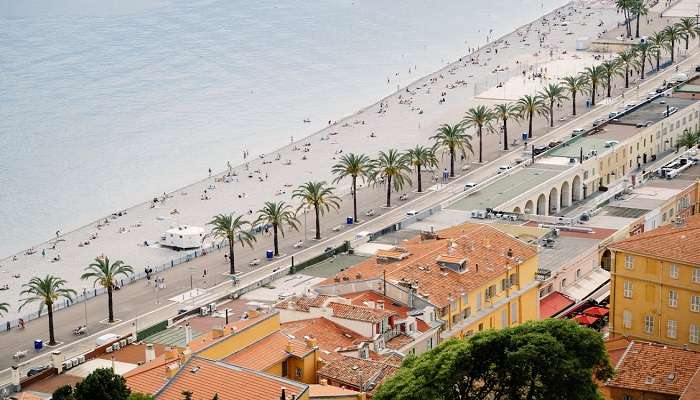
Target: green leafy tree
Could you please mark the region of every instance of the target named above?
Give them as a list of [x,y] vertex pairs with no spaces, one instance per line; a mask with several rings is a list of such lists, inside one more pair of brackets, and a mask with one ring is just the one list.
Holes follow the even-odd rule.
[[73,392],[73,387],[70,385],[65,385],[58,387],[53,393],[51,399],[54,400],[75,400],[75,398]]
[[532,321],[516,327],[480,332],[467,339],[451,339],[418,357],[406,359],[397,373],[378,388],[373,398],[377,400],[416,400],[429,399],[452,400],[522,400],[547,399],[598,400],[603,398],[598,392],[595,378],[602,382],[612,377],[613,370],[601,336],[598,332],[578,325],[570,320],[549,319],[542,321]]
[[417,170],[417,178],[418,192],[422,192],[422,167],[437,167],[438,163],[434,148],[417,145],[413,148],[406,151],[406,157],[411,165]]
[[56,344],[54,330],[53,306],[61,297],[70,300],[77,294],[73,289],[65,288],[66,281],[58,277],[51,275],[46,275],[44,278],[34,277],[26,284],[22,285],[23,290],[19,293],[22,297],[19,311],[28,304],[32,303],[39,302],[39,313],[41,313],[46,305],[48,312],[49,335],[50,339],[48,344],[52,346]]
[[640,37],[640,22],[641,16],[645,16],[648,15],[649,9],[646,4],[646,0],[632,0],[630,6],[630,10],[631,14],[635,16],[636,20],[636,30],[635,37],[638,38]]
[[244,219],[243,216],[235,216],[232,214],[220,214],[215,216],[207,224],[212,226],[209,235],[215,238],[228,241],[229,251],[230,274],[235,276],[235,258],[234,245],[237,239],[243,246],[247,245],[252,248],[256,238],[249,230],[251,225],[249,221]]
[[121,375],[115,374],[111,368],[99,368],[90,373],[84,380],[76,384],[74,391],[75,400],[127,400],[131,392],[127,386],[126,381]]
[[373,162],[370,174],[370,180],[375,183],[383,182],[386,186],[387,190],[386,197],[386,207],[391,207],[391,190],[399,191],[403,189],[406,184],[411,185],[411,170],[409,160],[405,155],[394,149],[390,149],[388,152],[380,151],[377,158]]
[[678,140],[678,145],[681,147],[685,147],[689,149],[693,147],[697,144],[700,139],[700,135],[695,132],[685,131]]
[[128,400],[155,400],[155,397],[146,394],[140,393],[131,393],[128,398]]
[[496,119],[500,120],[502,122],[503,140],[504,150],[507,151],[508,149],[508,120],[511,119],[517,120],[520,116],[518,108],[515,104],[511,103],[502,103],[494,106],[493,111]]
[[[476,128],[479,141],[479,163],[483,163],[483,136],[485,133],[492,132],[493,130],[492,122],[497,118],[491,109],[483,105],[479,105],[469,109],[463,119],[462,124],[467,127],[471,127]],[[483,131],[485,127],[486,132]]]
[[572,104],[572,114],[576,117],[576,98],[577,94],[582,92],[586,89],[587,85],[586,77],[581,74],[577,74],[579,75],[569,76],[562,78],[561,83],[562,85],[571,96]]
[[652,55],[654,56],[656,63],[656,71],[658,72],[660,69],[660,64],[661,54],[662,50],[667,48],[667,42],[666,37],[663,32],[656,32],[649,37],[648,41],[651,45]]
[[675,63],[675,46],[676,42],[680,40],[683,36],[683,32],[679,26],[674,24],[665,27],[662,31],[662,33],[665,38],[666,47],[670,51],[671,59],[671,63]]
[[630,70],[639,67],[639,61],[637,55],[633,49],[629,50],[626,50],[619,53],[617,59],[618,63],[624,70],[625,84],[625,88],[629,88],[629,82]]
[[264,206],[258,212],[258,217],[254,223],[254,225],[262,223],[272,225],[273,231],[274,256],[279,256],[278,239],[278,230],[283,236],[285,235],[284,226],[287,225],[294,230],[299,231],[300,223],[296,216],[296,212],[292,211],[292,207],[283,201],[275,202],[268,202],[264,202]]
[[569,98],[566,95],[566,88],[558,83],[550,83],[544,87],[544,89],[540,92],[540,96],[546,101],[548,108],[547,112],[549,116],[550,127],[554,127],[554,104],[559,103]]
[[685,43],[685,49],[687,54],[689,47],[689,40],[694,38],[700,35],[700,28],[698,28],[696,18],[690,17],[683,17],[676,25],[679,29],[681,33],[681,36]]
[[517,101],[517,105],[521,118],[528,118],[528,138],[532,138],[533,130],[533,120],[535,115],[539,115],[547,117],[547,107],[543,98],[538,95],[533,96],[531,95],[524,95]]
[[329,186],[323,181],[318,181],[314,182],[310,181],[299,186],[292,194],[292,198],[299,198],[302,203],[299,208],[308,207],[313,207],[315,212],[315,239],[319,240],[321,239],[320,216],[332,209],[340,209],[341,199],[334,194],[335,188]]
[[583,74],[586,78],[587,86],[587,90],[591,97],[591,105],[595,107],[595,104],[597,89],[601,84],[603,79],[603,72],[601,66],[594,66],[590,67],[585,67]]
[[654,46],[648,41],[646,41],[637,45],[633,48],[633,52],[637,55],[638,59],[638,64],[640,68],[641,72],[641,80],[645,79],[645,72],[646,62],[648,61],[653,68],[653,64],[651,64],[652,58],[654,51]]
[[471,144],[472,136],[465,132],[465,127],[460,123],[453,125],[443,124],[437,129],[437,133],[429,139],[436,141],[435,142],[436,147],[441,147],[449,151],[450,159],[450,176],[454,178],[454,165],[456,153],[458,152],[465,156],[467,151],[474,155],[473,149]]
[[603,80],[603,85],[607,90],[607,97],[611,97],[612,80],[616,76],[622,76],[622,68],[617,58],[612,60],[608,60],[601,63],[599,67],[601,71]]
[[126,277],[133,273],[132,267],[120,260],[110,263],[109,257],[98,257],[89,265],[81,276],[81,280],[93,280],[93,286],[98,284],[107,290],[108,298],[108,319],[109,323],[114,323],[113,298],[113,293],[114,283],[118,276],[122,275]]
[[338,163],[333,166],[331,171],[336,177],[332,183],[337,183],[341,180],[347,177],[351,177],[351,188],[353,200],[353,211],[354,221],[358,222],[357,199],[357,179],[359,178],[363,180],[368,176],[371,163],[371,159],[367,156],[363,154],[355,155],[357,154],[349,153],[341,157]]

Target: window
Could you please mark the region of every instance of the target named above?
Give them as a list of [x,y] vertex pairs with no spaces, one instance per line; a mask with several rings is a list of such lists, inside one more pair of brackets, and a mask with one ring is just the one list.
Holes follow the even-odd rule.
[[646,333],[652,333],[654,328],[654,323],[653,316],[649,315],[645,315],[644,320],[644,329]]
[[697,344],[699,341],[700,332],[700,328],[696,325],[694,324],[690,324],[689,333],[689,342],[692,343]]
[[501,327],[505,327],[508,326],[508,314],[507,316],[508,310],[505,308],[503,308],[501,312]]
[[671,307],[676,308],[678,304],[678,292],[674,290],[670,290],[669,293],[669,307]]
[[482,309],[482,295],[480,292],[476,294],[476,305],[477,311],[481,311]]
[[565,278],[561,280],[561,288],[564,288],[566,285],[566,280]]
[[464,309],[463,314],[463,319],[466,319],[470,317],[471,315],[471,309],[472,308],[468,307]]
[[286,360],[282,362],[282,377],[287,377],[288,373],[288,365]]
[[519,319],[518,318],[519,309],[518,311],[518,305],[517,301],[515,301],[511,303],[511,323],[514,323],[512,324],[518,323]]
[[623,400],[634,400],[631,396],[627,395],[626,394],[623,398]]
[[496,286],[494,285],[490,285],[485,291],[485,298],[488,300],[495,296],[496,294]]
[[302,378],[303,372],[301,368],[296,367],[295,370],[295,374],[296,378]]
[[623,296],[626,298],[632,298],[632,283],[628,281],[625,281],[624,284],[623,292]]
[[694,295],[692,296],[691,297],[691,304],[690,308],[692,312],[700,312],[700,296]]
[[700,283],[700,268],[694,268],[692,274],[692,281],[695,283]]
[[516,274],[511,274],[510,277],[510,284],[511,286],[518,285],[518,275]]
[[468,304],[468,295],[466,293],[462,293],[461,296],[462,304],[463,306]]
[[674,279],[678,279],[678,269],[676,264],[671,264],[670,267],[669,272],[669,276]]
[[510,281],[506,278],[502,278],[504,279],[501,279],[501,291],[504,291],[508,289],[510,285],[509,282]]
[[633,267],[633,256],[629,255],[626,255],[625,258],[625,263],[624,261],[625,268],[630,269],[634,268]]
[[670,338],[674,338],[674,340],[677,336],[677,321],[673,320],[668,320],[667,327],[667,336]]
[[430,336],[427,346],[428,349],[432,349],[433,347],[433,338],[431,337]]
[[581,274],[581,269],[577,269],[576,273],[576,277],[577,279],[580,278]]
[[631,311],[627,310],[623,310],[623,327],[627,329],[631,329],[632,327],[632,315]]

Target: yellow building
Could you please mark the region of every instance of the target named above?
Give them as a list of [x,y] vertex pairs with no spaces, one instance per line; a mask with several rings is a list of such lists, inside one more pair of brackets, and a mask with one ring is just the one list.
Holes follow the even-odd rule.
[[649,231],[609,245],[612,252],[611,311],[611,334],[658,342],[676,346],[687,346],[695,351],[700,349],[700,215],[695,215],[684,220]]

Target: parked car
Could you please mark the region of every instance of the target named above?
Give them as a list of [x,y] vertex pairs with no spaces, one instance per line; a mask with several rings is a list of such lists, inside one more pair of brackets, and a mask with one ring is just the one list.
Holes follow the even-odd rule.
[[[535,146],[533,149],[533,155],[537,156],[538,155],[548,150],[548,147],[543,145],[539,145],[541,146]],[[499,168],[499,172],[500,174],[500,170]]]
[[508,165],[502,165],[498,167],[498,174],[500,174],[508,171],[512,169],[512,166]]
[[579,135],[585,132],[585,129],[583,128],[577,128],[572,130],[572,137],[578,136]]
[[465,191],[471,188],[473,188],[477,186],[477,183],[475,182],[467,182],[466,184],[465,182],[464,189]]
[[27,377],[30,377],[38,374],[48,369],[50,367],[47,365],[40,365],[42,366],[38,366],[30,368],[27,372]]

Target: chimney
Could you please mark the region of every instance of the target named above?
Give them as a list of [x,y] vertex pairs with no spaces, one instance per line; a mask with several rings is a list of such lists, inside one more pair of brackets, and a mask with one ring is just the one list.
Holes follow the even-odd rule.
[[11,384],[19,389],[20,387],[20,374],[19,370],[17,366],[13,365],[11,368]]
[[317,339],[315,338],[309,338],[307,343],[310,348],[316,348],[317,346]]
[[219,338],[224,336],[224,329],[222,328],[216,328],[212,329],[212,334],[213,338]]
[[192,340],[192,329],[188,322],[185,326],[185,343],[188,345]]
[[286,394],[286,390],[285,387],[282,387],[281,390],[280,400],[287,400]]
[[479,272],[479,267],[478,263],[476,264],[475,265],[475,272]]
[[376,309],[383,310],[384,308],[384,300],[377,300],[376,305]]
[[173,378],[177,373],[179,370],[179,364],[178,362],[174,362],[167,365],[166,366],[166,378],[169,379]]
[[288,341],[286,345],[286,352],[291,354],[293,351],[292,342],[290,341]]
[[53,367],[57,369],[59,374],[63,372],[63,365],[64,357],[61,352],[62,351],[53,351],[51,355],[51,363]]
[[156,357],[154,348],[153,344],[148,344],[146,345],[145,354],[145,362],[147,363],[153,361]]
[[513,258],[513,252],[511,248],[510,247],[507,251],[507,257],[511,258],[512,256]]
[[171,360],[179,357],[178,356],[177,350],[169,346],[168,346],[166,347],[165,348],[165,355],[166,360]]

